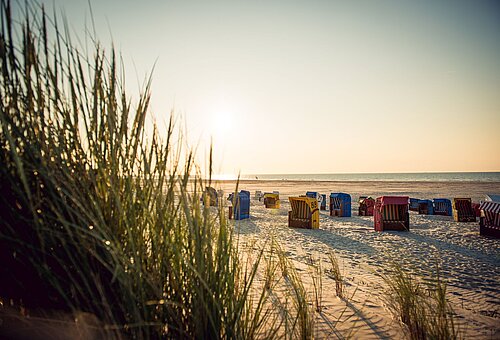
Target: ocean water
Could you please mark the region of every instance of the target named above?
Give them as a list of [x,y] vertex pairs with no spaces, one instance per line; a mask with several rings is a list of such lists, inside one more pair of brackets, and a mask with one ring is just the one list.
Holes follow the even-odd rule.
[[290,180],[313,181],[393,181],[416,182],[477,182],[500,182],[500,172],[432,172],[428,173],[356,173],[334,174],[258,174],[242,175],[240,179],[253,180]]

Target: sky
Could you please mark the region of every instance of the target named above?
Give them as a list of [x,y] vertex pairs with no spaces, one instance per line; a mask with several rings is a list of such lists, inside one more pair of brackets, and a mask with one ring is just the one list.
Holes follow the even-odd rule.
[[[500,1],[404,1],[364,0],[354,1],[240,1],[90,0],[97,36],[105,46],[113,45],[121,52],[127,72],[127,82],[140,85],[153,69],[151,112],[161,127],[174,108],[179,125],[185,127],[189,144],[197,149],[200,162],[204,163],[211,140],[214,146],[215,169],[219,174],[397,172],[500,171]],[[84,36],[90,21],[89,3],[84,0],[42,0],[48,9],[55,7],[64,12],[75,35]]]

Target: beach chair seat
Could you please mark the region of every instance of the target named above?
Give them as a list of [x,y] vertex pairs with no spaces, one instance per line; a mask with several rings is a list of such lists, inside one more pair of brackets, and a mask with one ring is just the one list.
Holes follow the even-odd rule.
[[289,197],[290,206],[292,210],[288,212],[288,226],[297,228],[318,229],[319,227],[319,214],[318,203],[317,199],[305,196],[299,197]]
[[280,207],[280,203],[279,194],[273,193],[264,193],[264,197],[263,195],[264,200],[264,204],[266,208],[277,209],[281,208]]
[[454,198],[452,205],[453,213],[453,217],[456,222],[476,222],[476,215],[474,210],[472,206],[472,202],[470,198]]

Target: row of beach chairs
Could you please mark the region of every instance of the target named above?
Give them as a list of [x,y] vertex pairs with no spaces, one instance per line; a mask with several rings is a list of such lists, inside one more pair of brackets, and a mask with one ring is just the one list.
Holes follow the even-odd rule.
[[[409,219],[409,211],[414,210],[422,214],[452,216],[456,222],[476,222],[476,212],[470,198],[454,198],[453,201],[443,198],[438,198],[431,200],[412,199],[407,196],[382,196],[375,199],[368,196],[360,196],[358,215],[363,216],[374,216],[374,228],[378,231],[390,230],[405,231],[410,230]],[[326,195],[315,192],[307,192],[305,196],[289,197],[291,210],[288,214],[288,223],[290,227],[317,229],[319,225],[319,210],[326,210]],[[488,195],[485,201],[478,204],[478,208],[481,212],[480,221],[480,234],[489,236],[500,237],[500,195]],[[232,203],[229,209],[229,218],[240,220],[250,217],[250,192],[242,190],[236,194],[230,194],[228,200]],[[344,193],[330,193],[330,216],[345,217],[351,217],[351,195]],[[257,191],[254,198],[264,202],[265,208],[279,209],[281,205],[279,196],[279,192],[265,193]],[[203,197],[204,204],[217,205],[218,199],[222,194],[214,189],[207,187]]]

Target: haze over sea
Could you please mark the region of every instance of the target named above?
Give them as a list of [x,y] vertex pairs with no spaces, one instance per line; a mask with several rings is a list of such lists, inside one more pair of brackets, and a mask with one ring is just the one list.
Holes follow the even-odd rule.
[[330,174],[257,174],[241,175],[241,180],[283,180],[316,181],[386,181],[390,182],[394,181],[413,182],[500,182],[500,172],[431,172],[427,173],[350,173],[338,174],[334,173]]

